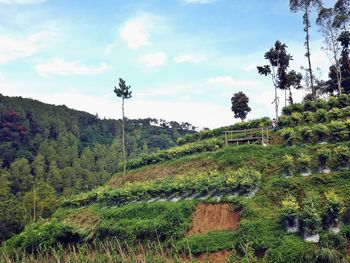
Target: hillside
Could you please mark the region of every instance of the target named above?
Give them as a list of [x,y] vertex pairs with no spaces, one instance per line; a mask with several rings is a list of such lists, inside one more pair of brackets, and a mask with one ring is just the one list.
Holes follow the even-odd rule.
[[[59,205],[59,198],[84,191],[90,190],[108,181],[122,163],[121,130],[121,120],[102,119],[88,113],[70,109],[65,106],[58,106],[46,104],[35,100],[18,97],[9,97],[0,95],[0,235],[0,242],[21,231],[25,225],[39,218],[49,218]],[[167,122],[163,120],[147,119],[132,120],[127,118],[126,125],[126,134],[127,154],[129,158],[158,151],[176,145],[176,140],[182,135],[193,134],[192,125],[187,123]],[[158,126],[151,125],[156,122],[160,122]]]
[[243,129],[268,125],[268,118],[215,130],[202,132],[180,138],[178,146],[132,159],[125,177],[118,171],[107,184],[90,191],[67,198],[62,203],[51,219],[43,219],[26,227],[22,233],[6,241],[2,248],[4,260],[15,256],[28,262],[50,262],[53,257],[56,262],[192,262],[348,262],[350,254],[350,172],[349,168],[350,154],[350,121],[349,117],[350,96],[342,95],[327,101],[320,100],[308,101],[285,108],[279,124],[280,130],[273,134],[269,145],[253,145],[225,146],[222,132],[226,129]]

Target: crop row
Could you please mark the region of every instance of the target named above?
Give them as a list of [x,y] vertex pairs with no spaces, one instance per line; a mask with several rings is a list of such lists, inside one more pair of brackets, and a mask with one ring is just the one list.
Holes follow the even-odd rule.
[[322,99],[308,100],[302,103],[298,103],[292,104],[282,109],[282,113],[286,115],[290,115],[294,112],[299,112],[301,113],[307,111],[315,112],[319,109],[322,109],[329,110],[333,108],[343,108],[349,106],[350,106],[350,95],[344,94],[341,95],[337,97],[331,97],[327,100]]
[[221,135],[226,131],[231,130],[241,130],[257,128],[262,127],[269,126],[271,125],[271,121],[268,117],[264,117],[259,119],[243,122],[236,123],[232,125],[225,127],[215,129],[211,130],[205,130],[197,133],[191,134],[186,134],[185,136],[181,137],[177,140],[178,145],[182,145],[206,139],[217,137]]
[[127,169],[133,169],[148,165],[160,163],[169,160],[181,157],[198,153],[205,152],[216,151],[224,146],[224,141],[223,137],[217,138],[210,139],[203,141],[191,143],[175,147],[149,154],[141,156],[140,158],[129,160],[127,164]]
[[305,126],[300,126],[296,128],[285,128],[279,131],[279,133],[287,145],[290,145],[304,143],[309,143],[324,142],[328,141],[331,142],[348,141],[350,138],[350,119],[342,121],[332,121],[326,124],[317,124]]
[[95,202],[110,206],[120,206],[134,202],[146,202],[152,200],[158,200],[160,199],[167,200],[186,197],[190,199],[198,197],[218,195],[241,194],[246,194],[258,187],[261,177],[260,173],[256,171],[241,168],[236,171],[229,171],[222,173],[217,172],[207,173],[199,173],[192,176],[181,176],[173,178],[167,178],[162,180],[158,179],[157,180],[128,183],[122,187],[118,188],[99,188],[93,191],[77,195],[70,199],[66,199],[62,204],[63,207],[76,207],[89,205]]
[[330,122],[336,120],[345,120],[350,118],[350,106],[343,108],[333,108],[328,111],[324,109],[319,109],[315,112],[309,111],[302,112],[302,113],[298,112],[294,112],[289,115],[283,115],[279,117],[278,124],[279,127],[293,127],[301,125],[308,125],[317,123],[321,123]]

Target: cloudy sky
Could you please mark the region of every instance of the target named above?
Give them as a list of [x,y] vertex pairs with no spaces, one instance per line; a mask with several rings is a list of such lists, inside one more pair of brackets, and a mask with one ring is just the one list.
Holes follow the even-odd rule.
[[[233,93],[242,91],[249,96],[252,112],[248,115],[249,119],[265,116],[273,116],[273,89],[270,79],[257,74],[256,66],[264,64],[263,54],[278,40],[288,44],[288,50],[294,57],[292,67],[298,70],[307,62],[304,56],[302,21],[301,14],[291,14],[287,0],[79,0],[0,0],[0,91],[3,95],[28,97],[55,104],[60,104],[109,118],[120,118],[120,101],[112,91],[120,76],[132,86],[133,97],[126,102],[126,115],[130,118],[152,117],[180,121],[187,121],[197,126],[214,128],[235,122],[230,107],[230,98]],[[311,44],[314,66],[321,69],[320,75],[326,78],[329,61],[321,49],[322,39],[314,25],[311,37]]]

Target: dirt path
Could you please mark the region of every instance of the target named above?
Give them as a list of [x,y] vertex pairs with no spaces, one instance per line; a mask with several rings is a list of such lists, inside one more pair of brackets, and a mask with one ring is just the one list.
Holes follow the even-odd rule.
[[187,233],[188,236],[191,236],[199,234],[203,234],[214,231],[225,230],[234,230],[238,228],[240,219],[240,213],[233,211],[232,207],[228,204],[199,204],[196,208],[193,219],[191,227]]

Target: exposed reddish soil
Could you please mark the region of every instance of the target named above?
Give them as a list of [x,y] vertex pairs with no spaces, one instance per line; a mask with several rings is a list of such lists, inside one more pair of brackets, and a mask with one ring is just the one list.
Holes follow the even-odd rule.
[[347,255],[350,256],[350,237],[347,241]]
[[208,159],[198,159],[196,160],[192,160],[188,162],[184,163],[159,164],[157,165],[144,167],[139,169],[133,170],[127,172],[125,177],[122,176],[114,177],[109,181],[108,186],[121,186],[127,182],[131,182],[149,180],[166,177],[170,176],[183,175],[189,174],[194,171],[198,172],[201,171],[207,171],[211,169],[214,165],[212,160]]
[[187,233],[188,236],[191,236],[199,234],[203,234],[214,231],[225,230],[234,230],[238,228],[240,220],[240,213],[233,210],[229,204],[199,204],[196,208],[193,219],[191,227]]

